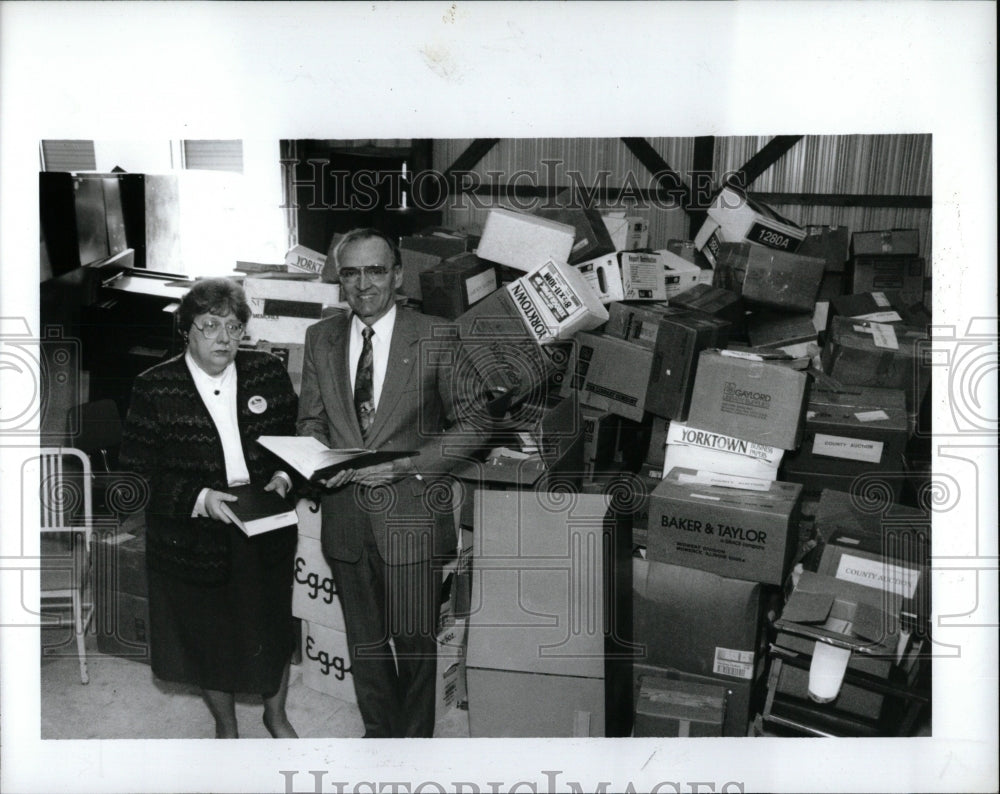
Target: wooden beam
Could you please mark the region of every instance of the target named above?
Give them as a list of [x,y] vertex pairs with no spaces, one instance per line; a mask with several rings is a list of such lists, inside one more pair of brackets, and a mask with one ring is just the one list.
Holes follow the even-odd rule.
[[645,138],[621,138],[625,145],[637,158],[656,178],[661,188],[674,196],[680,194],[681,206],[686,212],[690,212],[691,200],[691,190],[678,173],[673,170]]
[[691,201],[692,207],[688,214],[688,238],[693,240],[697,232],[704,223],[707,216],[707,207],[711,200],[715,184],[714,171],[715,136],[699,136],[694,138],[694,148],[692,162],[692,196]]
[[770,205],[824,206],[845,207],[917,209],[932,209],[932,197],[927,195],[859,194],[832,194],[777,192],[752,192],[750,196]]
[[781,158],[790,149],[801,140],[803,136],[776,136],[740,168],[737,172],[743,180],[741,185],[734,175],[727,180],[728,184],[746,189],[765,171]]
[[451,184],[453,174],[457,172],[464,172],[470,170],[481,161],[484,156],[501,140],[497,138],[491,139],[475,139],[469,145],[456,159],[444,173],[447,183]]
[[[932,209],[932,200],[930,196],[914,195],[815,194],[807,193],[752,192],[750,196],[767,204],[775,205],[854,207],[910,209]],[[568,186],[493,184],[480,184],[468,187],[457,186],[457,193],[497,197],[539,197],[552,198],[572,189]],[[602,203],[617,203],[623,195],[637,196],[649,203],[659,202],[663,208],[676,207],[677,191],[643,189],[605,188],[591,191],[592,197]],[[693,217],[697,211],[692,208],[688,213]]]

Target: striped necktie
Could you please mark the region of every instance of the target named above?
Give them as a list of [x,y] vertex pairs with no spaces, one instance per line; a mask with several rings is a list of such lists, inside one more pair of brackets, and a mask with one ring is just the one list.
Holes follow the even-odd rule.
[[362,329],[363,343],[356,374],[354,394],[354,401],[357,417],[364,437],[366,437],[374,419],[375,412],[373,382],[373,351],[371,338],[374,331],[369,327]]

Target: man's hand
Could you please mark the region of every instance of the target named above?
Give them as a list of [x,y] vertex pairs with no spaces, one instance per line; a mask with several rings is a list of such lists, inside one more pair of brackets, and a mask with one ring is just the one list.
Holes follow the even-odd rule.
[[344,469],[327,479],[318,481],[323,487],[329,489],[338,488],[352,481],[355,471],[354,469]]
[[206,494],[205,499],[205,509],[210,518],[226,523],[235,523],[235,517],[226,503],[231,502],[238,501],[238,497],[234,495],[221,491],[209,489]]
[[375,465],[356,470],[354,474],[353,481],[362,485],[371,486],[395,482],[416,472],[410,458],[400,458],[389,462]]

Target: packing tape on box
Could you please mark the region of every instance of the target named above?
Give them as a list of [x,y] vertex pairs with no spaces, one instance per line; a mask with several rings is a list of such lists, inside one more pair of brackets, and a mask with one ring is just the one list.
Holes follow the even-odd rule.
[[851,653],[850,649],[837,647],[821,641],[815,641],[809,672],[809,682],[808,689],[809,695],[815,702],[826,703],[833,701],[838,696]]

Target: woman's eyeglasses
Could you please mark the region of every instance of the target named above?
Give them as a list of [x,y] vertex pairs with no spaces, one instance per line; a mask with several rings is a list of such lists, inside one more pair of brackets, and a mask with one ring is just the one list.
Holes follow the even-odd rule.
[[206,319],[200,327],[192,321],[192,325],[200,331],[208,339],[214,339],[218,337],[224,326],[230,338],[241,339],[245,327],[243,324],[235,322],[227,322],[223,323],[213,319]]

